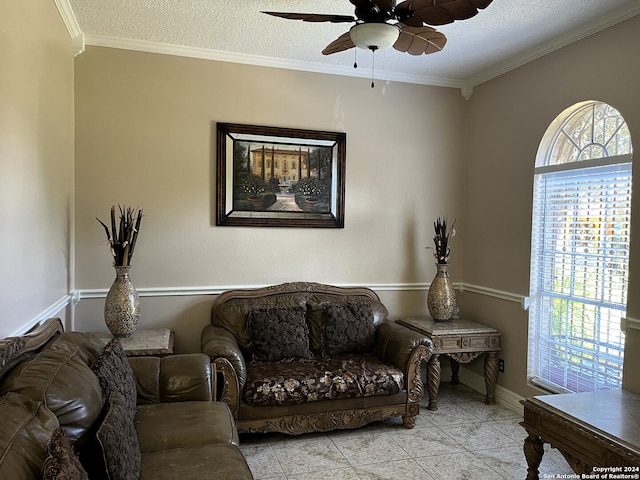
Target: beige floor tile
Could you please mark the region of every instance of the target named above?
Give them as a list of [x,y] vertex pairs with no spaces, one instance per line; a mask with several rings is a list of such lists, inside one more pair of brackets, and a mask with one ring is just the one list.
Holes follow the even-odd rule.
[[271,445],[261,445],[241,444],[240,448],[255,479],[256,480],[261,480],[284,474],[276,455]]
[[342,454],[352,466],[356,466],[370,464],[380,460],[391,461],[409,458],[408,454],[399,446],[395,443],[389,435],[381,430],[364,432],[358,435],[340,436],[332,436],[331,438]]
[[283,442],[273,445],[276,456],[286,476],[296,474],[349,467],[350,465],[332,441],[326,435],[316,439],[306,439],[305,441],[293,442]]
[[398,430],[391,432],[387,432],[397,445],[403,448],[411,458],[421,457],[425,455],[433,455],[459,452],[465,450],[463,446],[456,440],[437,427],[430,428],[406,430]]
[[517,445],[521,443],[516,441],[485,423],[472,423],[463,425],[450,425],[446,427],[446,433],[457,440],[463,448],[471,451],[476,450],[487,449]]
[[421,415],[428,419],[433,425],[440,426],[444,426],[477,422],[482,421],[479,417],[467,409],[462,408],[459,403],[447,402],[447,403],[438,403],[438,410],[434,411],[426,411],[421,413]]
[[361,477],[358,475],[354,468],[348,467],[349,468],[329,469],[325,469],[314,472],[308,472],[300,474],[286,476],[287,480],[360,480]]
[[472,452],[465,451],[451,454],[435,455],[416,459],[417,463],[436,480],[494,480],[499,477],[497,472],[488,465],[477,458]]
[[434,480],[434,478],[429,474],[413,459],[374,463],[364,466],[356,467],[356,471],[362,480]]
[[[295,436],[276,433],[241,436],[241,448],[256,480],[486,480],[515,480],[525,478],[527,467],[522,445],[527,434],[519,424],[522,419],[519,415],[500,405],[488,406],[484,404],[484,396],[463,385],[452,386],[444,383],[438,398],[439,411],[426,410],[427,400],[423,400],[420,414],[413,429],[403,428],[401,417],[367,425],[359,429],[307,434]],[[545,444],[545,453],[540,468],[540,475],[572,474],[572,470],[559,452]]]

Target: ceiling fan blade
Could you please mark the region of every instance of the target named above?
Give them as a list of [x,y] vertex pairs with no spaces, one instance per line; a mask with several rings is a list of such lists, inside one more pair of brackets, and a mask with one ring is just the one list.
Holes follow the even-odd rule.
[[492,0],[472,0],[472,3],[476,8],[481,9],[485,9],[490,3],[491,5]]
[[394,6],[395,1],[391,0],[349,0],[354,6],[359,7],[365,6],[372,3],[377,5],[381,10],[387,11],[391,10]]
[[322,52],[323,55],[328,55],[336,53],[350,49],[355,47],[355,45],[351,39],[349,31],[342,35],[325,47],[325,48]]
[[467,19],[477,15],[479,9],[485,8],[490,4],[492,0],[409,0],[399,5],[403,8],[408,8],[412,11],[414,16],[421,20],[426,24],[431,25],[442,25],[454,22],[454,21]]
[[429,26],[415,27],[405,25],[401,25],[401,31],[400,35],[393,46],[394,49],[414,55],[429,54],[441,51],[444,47],[447,41],[445,35]]
[[395,15],[397,20],[402,24],[415,27],[419,27],[423,25],[423,22],[420,18],[416,17],[410,7],[411,2],[412,1],[408,0],[403,2],[395,7]]
[[267,11],[263,11],[262,13],[281,18],[297,20],[301,20],[307,22],[321,22],[344,23],[350,23],[355,22],[356,19],[352,16],[324,14],[302,13],[275,12]]

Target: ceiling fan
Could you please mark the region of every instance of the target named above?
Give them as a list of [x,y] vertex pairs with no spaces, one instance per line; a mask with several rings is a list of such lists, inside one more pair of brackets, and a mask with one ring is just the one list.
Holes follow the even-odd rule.
[[470,18],[476,15],[479,9],[485,9],[493,0],[406,0],[397,5],[395,0],[349,0],[355,7],[355,16],[324,14],[276,12],[269,11],[261,12],[266,14],[287,19],[300,20],[307,22],[356,23],[352,28],[325,47],[322,53],[328,55],[357,47],[375,51],[393,46],[396,50],[414,55],[428,54],[440,51],[446,44],[446,36],[428,25],[442,25]]

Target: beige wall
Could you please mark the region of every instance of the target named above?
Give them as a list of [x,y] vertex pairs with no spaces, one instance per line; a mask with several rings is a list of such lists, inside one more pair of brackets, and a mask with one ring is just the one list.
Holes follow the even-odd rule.
[[71,239],[73,199],[73,62],[70,38],[52,0],[30,0],[18,2],[0,1],[0,123],[0,250],[2,258],[0,281],[0,338],[22,330],[41,314],[70,292],[69,265],[71,261]]
[[[554,118],[570,105],[585,100],[601,100],[617,108],[625,118],[629,126],[636,151],[640,149],[640,90],[637,85],[640,72],[636,46],[640,40],[640,17],[635,17],[477,87],[469,103],[469,134],[468,151],[464,164],[465,180],[463,189],[467,194],[465,201],[464,282],[528,296],[533,171],[536,151],[546,129]],[[514,303],[465,293],[463,311],[483,322],[500,328],[503,332],[505,374],[499,375],[498,383],[521,396],[538,392],[526,386],[527,314]],[[627,338],[624,383],[626,388],[640,391],[640,355],[638,347],[640,331],[628,331]],[[637,318],[640,314],[638,290],[640,286],[640,252],[636,249],[632,251],[628,315]],[[640,195],[633,193],[632,245],[637,246],[640,235]]]
[[[428,283],[435,273],[432,256],[424,247],[432,242],[432,221],[439,215],[460,216],[460,164],[463,152],[465,100],[456,89],[381,82],[372,90],[367,80],[95,47],[91,47],[75,60],[76,98],[76,289],[107,289],[115,277],[102,232],[94,217],[107,217],[111,204],[122,203],[143,207],[146,212],[134,258],[132,276],[137,288],[165,287],[172,288],[238,285],[260,285],[291,281],[314,281],[338,284],[397,285]],[[214,218],[215,160],[215,125],[217,121],[347,132],[345,229],[216,227]],[[145,298],[141,322],[146,326],[172,325],[181,345],[198,345],[200,329],[209,319],[203,314],[197,322],[184,321],[184,311],[159,299]],[[76,317],[78,329],[104,328],[101,299],[80,301]],[[395,309],[415,309],[416,300],[404,301],[405,293],[387,294]],[[461,275],[462,251],[454,252],[455,274]],[[427,293],[418,290],[414,298],[424,299]]]
[[[429,282],[434,275],[433,258],[424,247],[431,244],[432,220],[443,213],[458,219],[459,234],[453,243],[453,280],[521,295],[528,295],[530,219],[533,166],[538,143],[550,122],[569,105],[587,99],[603,100],[619,109],[628,121],[637,150],[640,146],[640,90],[636,87],[640,71],[635,48],[640,36],[640,18],[631,19],[475,88],[468,103],[453,89],[380,82],[373,91],[364,80],[93,47],[75,59],[75,77],[69,37],[51,0],[35,0],[27,2],[4,2],[0,7],[0,70],[12,73],[0,76],[0,223],[0,248],[4,255],[0,289],[0,336],[15,333],[73,289],[105,291],[114,279],[110,260],[96,217],[106,217],[112,203],[126,203],[145,208],[146,215],[134,264],[133,280],[140,289],[173,290],[213,286],[258,285],[297,280],[380,286],[377,290],[393,316],[423,312],[425,291],[411,286]],[[217,121],[348,132],[345,229],[283,229],[215,227],[214,222],[214,128]],[[502,329],[506,372],[499,375],[499,384],[521,396],[539,392],[526,386],[527,313],[518,304],[466,291],[460,298],[464,315]],[[197,351],[199,331],[207,321],[211,295],[165,296],[144,296],[142,325],[175,328],[177,351]],[[640,393],[640,333],[634,329],[627,334],[625,387]],[[103,330],[103,298],[84,298],[75,309],[78,330]],[[640,253],[633,251],[628,316],[639,318]],[[632,239],[640,235],[640,214],[633,217]],[[75,240],[76,284],[67,266],[73,265],[72,245]],[[283,250],[255,248],[266,244],[287,245]],[[76,238],[70,237],[75,206]],[[634,211],[640,211],[640,196],[634,195]],[[76,118],[74,171],[74,110]]]

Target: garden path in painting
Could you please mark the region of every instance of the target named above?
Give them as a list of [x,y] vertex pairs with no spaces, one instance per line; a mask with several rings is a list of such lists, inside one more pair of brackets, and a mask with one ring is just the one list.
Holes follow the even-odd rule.
[[279,193],[277,196],[277,202],[267,208],[267,211],[302,211],[295,201],[295,197],[293,194],[283,193]]

